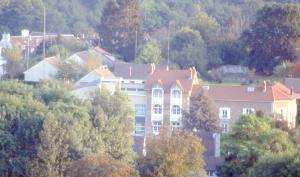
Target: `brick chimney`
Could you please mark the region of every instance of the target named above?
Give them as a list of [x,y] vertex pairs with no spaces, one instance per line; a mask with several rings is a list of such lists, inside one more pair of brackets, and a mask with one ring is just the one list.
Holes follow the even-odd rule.
[[155,64],[153,62],[150,66],[150,74],[153,74],[155,70]]

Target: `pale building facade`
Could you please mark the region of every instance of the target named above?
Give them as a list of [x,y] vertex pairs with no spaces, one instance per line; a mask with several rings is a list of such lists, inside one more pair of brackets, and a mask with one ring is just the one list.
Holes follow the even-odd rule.
[[29,82],[37,82],[50,80],[54,80],[58,71],[58,66],[61,60],[60,61],[60,57],[56,56],[52,57],[50,57],[43,60],[30,68],[26,71],[24,73],[24,81]]

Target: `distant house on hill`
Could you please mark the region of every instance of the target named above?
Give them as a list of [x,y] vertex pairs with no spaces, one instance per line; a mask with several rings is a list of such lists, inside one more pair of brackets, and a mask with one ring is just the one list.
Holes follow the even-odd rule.
[[115,62],[117,62],[117,60],[114,56],[103,49],[98,47],[95,48],[79,52],[78,52],[72,55],[68,58],[67,57],[66,61],[73,61],[80,65],[80,66],[84,66],[88,64],[90,62],[94,62],[92,63],[99,66],[104,65],[105,65],[109,67],[110,68],[112,68]]
[[51,80],[55,79],[55,77],[58,71],[58,66],[61,61],[60,57],[56,56],[55,56],[44,59],[26,71],[24,73],[24,80],[28,82],[38,82],[46,80]]
[[90,99],[91,97],[92,92],[99,90],[102,88],[104,88],[112,92],[119,88],[121,82],[120,78],[114,76],[114,74],[106,67],[108,66],[102,66],[92,71],[76,82],[74,86],[74,90],[72,92],[73,95],[79,98],[84,99]]
[[299,77],[300,75],[300,64],[293,64],[291,68],[289,73],[289,77],[296,78],[294,77]]
[[253,113],[259,111],[261,111],[267,115],[273,115],[276,117],[288,122],[288,126],[294,128],[296,124],[297,106],[296,100],[297,96],[295,92],[284,85],[280,83],[270,84],[272,83],[265,82],[263,86],[231,85],[211,85],[203,87],[203,88],[216,104],[221,122],[221,125],[223,129],[223,132],[228,132],[236,121],[242,115]]

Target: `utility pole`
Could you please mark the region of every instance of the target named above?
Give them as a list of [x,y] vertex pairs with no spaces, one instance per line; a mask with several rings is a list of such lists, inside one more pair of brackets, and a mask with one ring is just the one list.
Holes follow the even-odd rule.
[[31,37],[29,33],[27,40],[27,57],[26,66],[26,70],[30,69],[29,68],[29,64],[30,50],[30,43]]
[[167,55],[167,71],[169,69],[170,55],[170,24],[171,24],[169,21],[168,30],[168,35],[167,39],[168,37],[167,51],[168,52]]
[[136,60],[137,52],[137,44],[138,40],[137,39],[138,35],[137,31],[137,27],[136,26],[135,35],[135,51],[134,60]]
[[45,60],[45,54],[46,50],[45,52],[46,48],[45,50],[46,45],[45,47],[46,33],[46,10],[44,2],[43,5],[43,57]]

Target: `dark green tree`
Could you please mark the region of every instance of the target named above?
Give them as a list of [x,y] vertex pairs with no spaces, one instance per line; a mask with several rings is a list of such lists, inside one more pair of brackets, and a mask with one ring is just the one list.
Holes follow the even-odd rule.
[[246,45],[249,54],[248,59],[248,67],[255,68],[257,72],[265,74],[272,74],[273,69],[276,65],[280,64],[284,61],[294,61],[297,57],[296,49],[298,46],[298,42],[300,38],[300,5],[292,4],[284,5],[276,4],[271,6],[267,6],[257,12],[256,20],[255,22],[248,31],[244,32],[243,37],[242,37]]
[[273,153],[267,154],[261,157],[251,170],[249,176],[252,177],[271,177],[269,176],[276,177],[287,177],[292,176],[294,177],[299,176],[300,172],[300,156],[299,152],[295,151],[291,152],[277,153]]
[[101,19],[101,23],[99,27],[99,32],[102,44],[104,48],[111,52],[115,53],[119,55],[126,61],[130,61],[134,60],[135,56],[136,48],[136,36],[140,42],[143,37],[143,35],[141,27],[141,23],[140,14],[138,6],[138,0],[109,0],[104,9],[103,15]]
[[249,175],[249,171],[257,162],[262,156],[268,153],[276,153],[287,152],[295,150],[295,147],[289,136],[287,132],[281,130],[274,127],[274,122],[269,118],[262,117],[258,117],[255,115],[251,115],[247,116],[242,116],[233,127],[232,131],[230,134],[222,136],[221,147],[222,153],[225,157],[225,161],[222,166],[218,170],[219,176],[224,176],[241,177],[245,177]]

